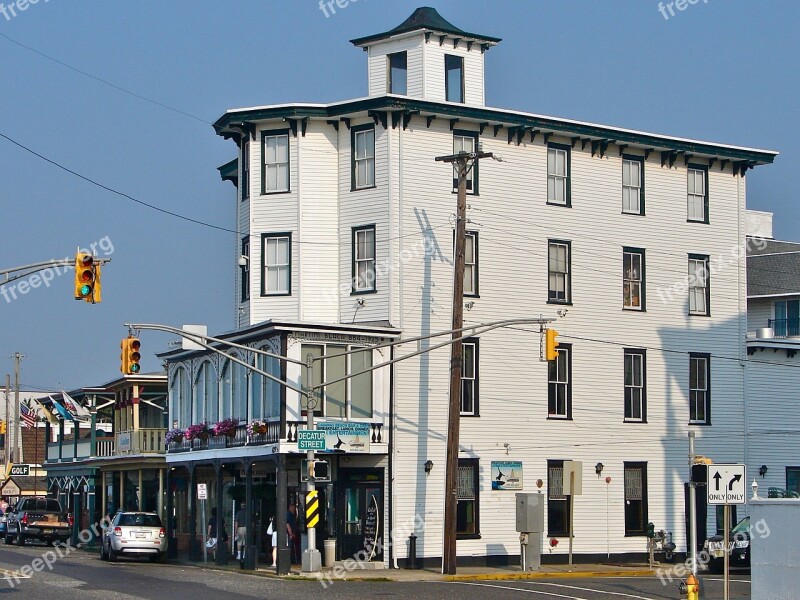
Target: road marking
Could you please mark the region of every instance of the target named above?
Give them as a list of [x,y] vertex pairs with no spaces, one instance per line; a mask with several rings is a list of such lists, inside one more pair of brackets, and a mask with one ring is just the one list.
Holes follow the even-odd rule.
[[652,600],[651,598],[635,595],[617,592],[572,586],[563,584],[531,581],[526,583],[533,585],[542,585],[578,590],[580,591],[597,592],[610,595],[618,596],[640,600]]
[[18,572],[19,571],[14,571],[6,569],[0,569],[0,578],[5,579],[9,577],[12,577],[16,579],[29,579],[32,577],[29,575],[24,575]]
[[[738,579],[730,579],[731,584],[732,583],[738,582],[745,583],[751,583],[751,581],[750,580]],[[706,577],[702,579],[711,581],[722,582],[724,581],[724,579],[714,578],[710,578]]]
[[589,599],[573,596],[569,596],[552,592],[549,592],[537,590],[533,590],[522,588],[518,588],[493,584],[466,582],[457,581],[451,583],[463,585],[468,585],[486,587],[498,589],[503,589],[548,596],[567,599],[568,600],[587,600]]

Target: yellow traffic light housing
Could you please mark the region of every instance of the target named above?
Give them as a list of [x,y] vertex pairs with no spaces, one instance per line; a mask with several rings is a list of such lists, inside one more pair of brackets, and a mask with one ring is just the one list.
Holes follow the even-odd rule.
[[547,361],[557,360],[558,352],[556,348],[560,345],[556,338],[559,335],[557,331],[553,329],[546,329],[545,334],[545,357]]
[[129,337],[122,340],[121,345],[121,362],[120,369],[123,374],[137,374],[141,371],[140,362],[141,357],[140,350],[140,339],[133,337]]
[[99,262],[94,264],[94,271],[95,277],[91,300],[87,300],[94,304],[101,302],[101,265]]
[[76,253],[75,262],[74,297],[77,300],[91,301],[93,295],[95,278],[94,261],[92,254],[80,253]]

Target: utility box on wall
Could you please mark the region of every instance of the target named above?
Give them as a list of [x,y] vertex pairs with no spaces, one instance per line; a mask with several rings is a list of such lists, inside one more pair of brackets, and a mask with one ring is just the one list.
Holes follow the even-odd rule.
[[519,532],[535,532],[542,533],[544,530],[544,496],[541,494],[529,493],[516,493],[516,530]]

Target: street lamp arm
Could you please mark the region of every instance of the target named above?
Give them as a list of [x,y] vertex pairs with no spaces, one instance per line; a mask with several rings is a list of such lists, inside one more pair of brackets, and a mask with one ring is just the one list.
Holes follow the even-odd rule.
[[[263,376],[284,386],[289,389],[301,394],[306,393],[303,389],[285,381],[242,360],[204,342],[200,339],[205,339],[227,343],[223,340],[219,340],[198,334],[189,333],[179,329],[161,325],[149,324],[126,324],[126,326],[136,329],[155,330],[165,331],[176,334],[192,341],[203,347],[245,367],[249,370]],[[278,358],[285,359],[287,358],[262,351],[261,353]],[[241,347],[247,350],[253,350],[246,347]],[[293,362],[299,362],[292,359],[287,359]]]
[[[399,344],[403,342],[409,342],[433,338],[439,336],[470,331],[470,335],[477,335],[491,331],[498,328],[515,325],[532,324],[542,324],[556,320],[551,318],[538,318],[534,319],[513,319],[473,325],[455,330],[451,330],[377,346],[363,348],[345,353],[336,353],[337,357],[348,354]],[[444,347],[451,345],[455,342],[461,340],[466,336],[462,335],[440,343],[382,363],[351,374],[310,387],[313,390],[322,389],[326,386],[368,373],[407,359]],[[316,356],[315,360],[321,358]]]
[[129,328],[134,329],[157,330],[173,333],[202,345],[203,345],[199,340],[207,340],[257,354],[285,361],[302,366],[306,364],[302,361],[285,356],[254,348],[226,340],[197,333],[189,332],[169,326],[157,324],[124,324]]

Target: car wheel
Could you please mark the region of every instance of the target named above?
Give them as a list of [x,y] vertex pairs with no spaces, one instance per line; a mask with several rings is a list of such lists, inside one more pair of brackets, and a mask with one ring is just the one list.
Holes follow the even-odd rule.
[[4,536],[4,543],[7,545],[11,545],[13,540],[12,536],[10,536],[7,532]]
[[25,535],[20,532],[18,532],[15,537],[15,542],[17,546],[24,546],[25,544]]
[[109,544],[108,551],[108,560],[111,562],[116,562],[118,558],[118,555],[116,551]]

